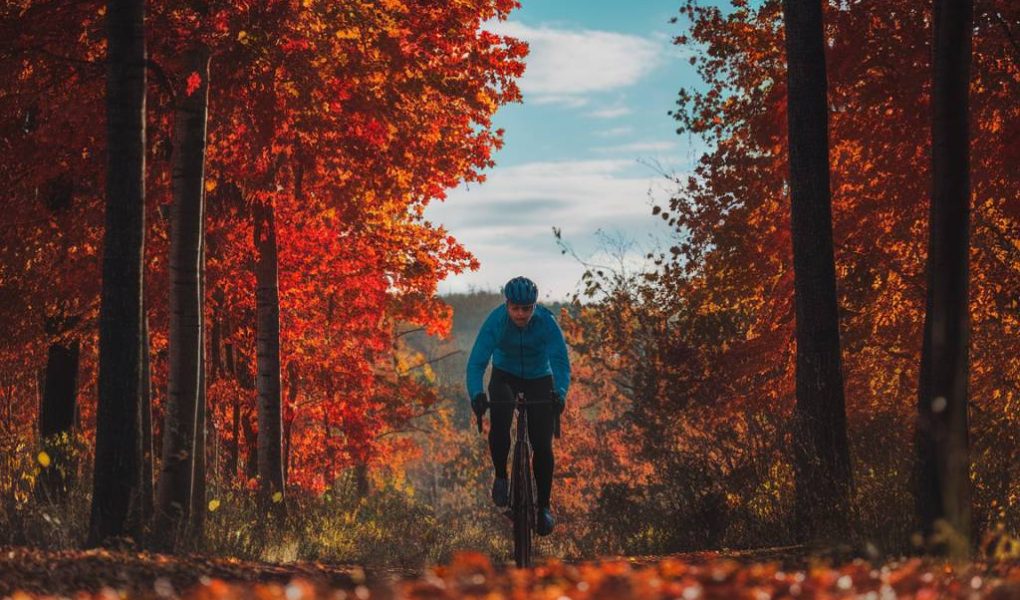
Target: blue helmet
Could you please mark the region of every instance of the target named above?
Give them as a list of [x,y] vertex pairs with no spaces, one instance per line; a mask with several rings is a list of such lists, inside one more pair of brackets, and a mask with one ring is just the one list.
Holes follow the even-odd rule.
[[538,289],[536,284],[526,277],[520,276],[512,279],[505,284],[503,288],[503,293],[507,301],[516,304],[525,305],[536,304],[538,296]]

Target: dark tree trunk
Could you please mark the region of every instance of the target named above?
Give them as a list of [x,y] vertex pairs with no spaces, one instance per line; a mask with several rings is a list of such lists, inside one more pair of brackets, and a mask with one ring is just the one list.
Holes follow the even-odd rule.
[[140,487],[140,512],[143,523],[150,523],[154,512],[154,450],[152,430],[152,382],[148,320],[147,316],[143,316],[142,355],[142,385],[141,400],[142,448],[142,479]]
[[282,514],[284,490],[282,460],[282,420],[279,309],[278,259],[274,209],[270,203],[258,202],[254,208],[254,234],[257,257],[256,272],[256,298],[257,316],[256,331],[258,415],[258,468],[260,500],[267,506],[274,506],[277,515]]
[[77,381],[79,366],[79,345],[77,341],[68,344],[53,344],[49,347],[46,371],[39,417],[39,430],[44,451],[49,455],[51,462],[40,474],[38,491],[47,501],[60,502],[66,498],[68,484],[74,471],[69,450],[71,432],[75,426]]
[[368,476],[368,469],[367,464],[359,460],[355,466],[355,478],[357,494],[359,498],[366,498],[370,491],[370,484]]
[[243,416],[242,420],[247,448],[245,467],[245,479],[248,480],[258,477],[258,433],[253,422],[257,417],[249,413]]
[[92,546],[114,543],[118,538],[137,538],[137,520],[131,518],[141,478],[141,420],[140,401],[144,223],[145,92],[146,88],[144,26],[145,0],[109,0],[106,13],[108,43],[106,103],[107,117],[107,189],[101,296],[97,420],[94,468],[94,483],[87,545]]
[[175,115],[175,130],[173,170],[173,200],[171,211],[169,365],[161,470],[157,491],[156,530],[161,532],[161,550],[174,550],[184,532],[192,500],[196,424],[201,364],[201,305],[199,271],[204,206],[204,175],[209,63],[209,51],[199,44],[186,52],[184,74],[197,73],[201,79],[199,86],[187,94],[187,86],[183,84]]
[[851,478],[841,366],[831,215],[827,118],[827,84],[823,35],[822,4],[821,0],[783,0],[788,70],[788,123],[793,254],[794,258],[797,351],[794,456],[796,479],[795,506],[801,539],[833,539],[846,532],[850,505]]
[[971,54],[971,28],[973,8],[971,0],[934,0],[932,162],[933,185],[930,212],[927,276],[928,283],[919,391],[916,452],[918,457],[917,510],[925,533],[931,535],[944,526],[943,542],[931,549],[958,557],[969,555],[971,534],[971,493],[969,477],[968,431],[969,321],[968,292],[969,209],[970,202],[968,97]]

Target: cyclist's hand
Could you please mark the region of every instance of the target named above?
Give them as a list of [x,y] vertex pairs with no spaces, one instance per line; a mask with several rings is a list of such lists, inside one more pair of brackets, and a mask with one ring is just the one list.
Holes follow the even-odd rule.
[[482,429],[482,419],[488,407],[488,401],[485,393],[478,393],[471,401],[471,407],[476,416],[477,424],[480,433]]
[[557,411],[557,415],[561,415],[565,409],[565,399],[562,395],[555,391],[553,393],[553,398]]

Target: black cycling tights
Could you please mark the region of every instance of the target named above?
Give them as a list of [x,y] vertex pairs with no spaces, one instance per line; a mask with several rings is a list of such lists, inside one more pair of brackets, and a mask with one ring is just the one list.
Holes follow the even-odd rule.
[[[554,463],[552,444],[557,409],[552,403],[527,407],[528,423],[528,432],[533,451],[533,469],[537,486],[537,502],[540,507],[549,507]],[[553,395],[553,380],[551,375],[535,379],[524,379],[493,367],[489,383],[489,396],[493,402],[512,402],[518,391],[522,391],[528,401],[548,401]],[[507,478],[507,463],[511,442],[511,425],[514,407],[510,404],[494,404],[491,408],[491,427],[489,433],[490,450],[496,477]]]

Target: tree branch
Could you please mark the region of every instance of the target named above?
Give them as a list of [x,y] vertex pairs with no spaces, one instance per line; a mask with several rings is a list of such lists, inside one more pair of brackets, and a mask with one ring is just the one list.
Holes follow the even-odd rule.
[[460,350],[455,350],[439,357],[427,360],[420,363],[401,372],[397,372],[399,377],[403,377],[412,371],[422,367],[445,359],[463,352]]

